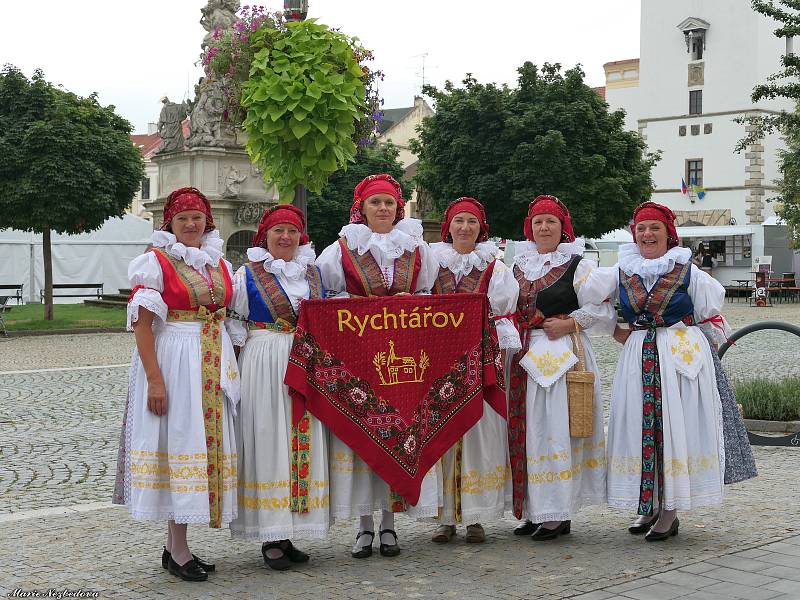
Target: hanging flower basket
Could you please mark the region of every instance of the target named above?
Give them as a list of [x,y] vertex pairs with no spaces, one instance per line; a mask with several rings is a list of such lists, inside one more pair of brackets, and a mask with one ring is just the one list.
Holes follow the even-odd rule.
[[280,13],[268,13],[262,7],[245,7],[240,12],[240,20],[227,31],[214,31],[212,43],[203,55],[203,62],[208,76],[222,81],[226,91],[227,115],[245,130],[248,136],[246,150],[255,164],[263,171],[265,180],[276,185],[283,200],[288,201],[296,185],[303,184],[312,192],[319,192],[331,174],[353,161],[358,147],[374,141],[381,115],[376,81],[383,75],[364,64],[372,59],[371,53],[360,46],[357,40],[312,20],[286,23]]

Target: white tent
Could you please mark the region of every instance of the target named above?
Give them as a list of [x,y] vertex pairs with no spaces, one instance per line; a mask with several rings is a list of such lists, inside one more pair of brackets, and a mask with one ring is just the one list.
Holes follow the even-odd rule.
[[[105,293],[116,293],[118,289],[129,288],[127,269],[129,262],[148,247],[152,230],[152,222],[126,213],[122,218],[110,218],[96,231],[78,235],[51,235],[53,271],[53,284],[77,283],[103,283]],[[41,234],[5,229],[0,231],[0,285],[24,284],[23,297],[26,302],[40,302],[40,291],[44,285],[44,271]],[[78,299],[56,299],[56,301],[82,301]]]

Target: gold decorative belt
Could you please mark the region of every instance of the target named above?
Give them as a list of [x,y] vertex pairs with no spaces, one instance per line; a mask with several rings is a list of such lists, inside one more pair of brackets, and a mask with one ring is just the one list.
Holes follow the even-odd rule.
[[213,312],[203,305],[195,310],[168,310],[168,321],[198,322],[202,323],[201,336],[202,374],[202,406],[204,418],[207,451],[210,528],[221,528],[221,509],[223,485],[223,466],[222,462],[223,446],[222,412],[224,397],[221,387],[220,368],[222,357],[222,328],[226,313],[225,306]]

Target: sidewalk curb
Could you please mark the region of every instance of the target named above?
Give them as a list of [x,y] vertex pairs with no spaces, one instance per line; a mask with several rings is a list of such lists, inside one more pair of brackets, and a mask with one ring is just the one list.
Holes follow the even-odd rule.
[[40,330],[30,330],[8,331],[6,337],[29,337],[53,335],[72,335],[79,334],[102,333],[125,333],[128,331],[123,327],[117,328],[90,328],[68,329]]
[[750,419],[743,419],[745,427],[748,431],[763,433],[790,434],[800,431],[800,421],[777,421]]

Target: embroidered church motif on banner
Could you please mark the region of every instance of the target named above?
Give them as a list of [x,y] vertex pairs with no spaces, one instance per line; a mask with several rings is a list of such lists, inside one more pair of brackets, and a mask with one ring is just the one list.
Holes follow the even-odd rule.
[[293,414],[295,421],[307,410],[322,422],[409,503],[417,504],[423,477],[442,455],[482,417],[485,402],[500,414],[505,412],[505,397],[495,376],[501,360],[499,348],[488,325],[488,303],[483,293],[433,296],[412,296],[304,301],[285,379],[294,399]]

